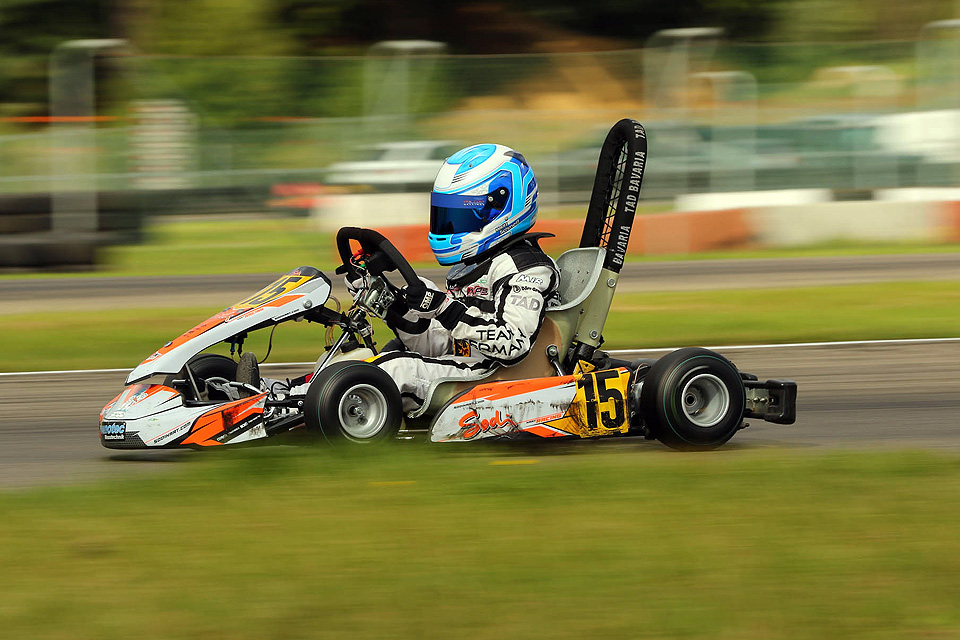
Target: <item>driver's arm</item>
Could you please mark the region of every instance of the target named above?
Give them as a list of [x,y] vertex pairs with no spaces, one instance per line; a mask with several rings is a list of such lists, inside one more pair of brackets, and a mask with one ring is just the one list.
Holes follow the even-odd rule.
[[[453,342],[449,330],[444,327],[435,319],[412,312],[401,296],[398,296],[385,315],[384,320],[388,326],[408,349],[428,357],[435,357],[447,355],[452,351]],[[438,290],[437,286],[431,281],[420,276],[421,280],[429,290]]]
[[530,350],[542,323],[546,309],[546,298],[557,286],[559,277],[555,269],[545,266],[535,266],[520,272],[509,273],[494,280],[493,293],[495,308],[494,312],[483,312],[474,307],[469,307],[456,300],[448,299],[436,315],[436,320],[449,331],[452,339],[470,341],[483,355],[506,365],[517,364]]

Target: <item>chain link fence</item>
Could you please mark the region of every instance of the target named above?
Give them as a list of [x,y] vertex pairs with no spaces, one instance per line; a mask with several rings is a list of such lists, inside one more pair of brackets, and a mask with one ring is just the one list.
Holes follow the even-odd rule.
[[[623,117],[637,118],[647,125],[650,158],[643,198],[664,201],[686,193],[825,187],[850,196],[881,187],[958,186],[960,174],[960,44],[952,27],[926,33],[918,41],[797,45],[746,45],[676,33],[641,50],[590,53],[470,57],[396,52],[363,57],[299,58],[188,58],[117,55],[97,58],[93,70],[96,94],[92,110],[53,122],[5,116],[0,123],[0,194],[50,193],[85,173],[84,187],[103,192],[141,194],[144,213],[263,210],[281,200],[289,185],[308,185],[315,191],[412,191],[427,188],[446,149],[481,141],[498,141],[524,152],[539,176],[544,207],[582,204],[587,199],[601,140],[610,124]],[[85,157],[82,163],[61,162],[64,157]]]

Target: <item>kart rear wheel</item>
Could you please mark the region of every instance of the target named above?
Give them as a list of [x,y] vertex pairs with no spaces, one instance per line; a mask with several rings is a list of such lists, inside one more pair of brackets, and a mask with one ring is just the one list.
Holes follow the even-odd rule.
[[701,348],[683,348],[656,361],[644,379],[640,400],[640,407],[644,422],[654,437],[671,448],[686,450],[707,450],[716,448],[728,441],[741,426],[745,407],[745,390],[740,374],[732,363],[717,353]]
[[208,398],[197,398],[189,379],[186,369],[188,366],[194,378],[200,391],[204,392],[206,386],[203,381],[212,378],[221,378],[231,381],[236,381],[237,363],[229,357],[217,354],[203,353],[192,357],[180,372],[167,376],[164,381],[164,386],[173,387],[173,380],[187,380],[186,385],[177,385],[178,390],[190,401],[209,400],[229,400],[226,395],[214,389],[207,389]]
[[336,363],[320,371],[310,384],[304,403],[304,416],[306,427],[309,431],[320,434],[327,443],[338,446],[373,445],[393,438],[400,429],[402,417],[400,393],[395,382],[380,368],[370,363],[352,361]]

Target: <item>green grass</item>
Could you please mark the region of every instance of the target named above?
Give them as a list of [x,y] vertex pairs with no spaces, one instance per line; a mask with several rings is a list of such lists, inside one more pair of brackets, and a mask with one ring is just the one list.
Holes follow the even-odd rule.
[[147,241],[143,244],[105,248],[101,253],[101,272],[107,275],[176,275],[200,273],[283,273],[300,265],[322,266],[331,265],[335,254],[333,237],[314,228],[309,220],[300,218],[251,219],[218,218],[207,220],[191,220],[156,223],[147,228]]
[[[99,271],[105,275],[175,275],[197,273],[282,273],[303,264],[332,269],[338,263],[332,235],[315,230],[310,220],[299,218],[276,218],[272,219],[223,219],[162,222],[149,227],[147,243],[140,245],[105,248],[102,254],[103,261]],[[734,259],[951,252],[960,251],[960,244],[924,243],[916,242],[884,243],[835,242],[813,246],[721,251],[684,255],[646,256],[629,256],[629,261],[649,261],[703,259]]]
[[637,346],[675,346],[713,344],[769,343],[804,341],[890,339],[960,336],[960,282],[904,282],[874,284],[774,289],[626,294],[615,297],[604,331],[610,348]]
[[[604,332],[607,348],[652,347],[830,340],[944,337],[960,336],[960,282],[935,282],[931,283],[899,283],[780,289],[624,294],[616,297]],[[59,315],[46,313],[0,315],[0,334],[9,338],[0,354],[0,371],[133,367],[157,348],[221,309],[217,308],[163,309],[82,310]],[[312,361],[320,354],[323,342],[323,327],[315,324],[287,323],[277,327],[271,361]],[[245,347],[262,357],[267,351],[268,330],[252,334]],[[391,335],[378,329],[379,343],[383,344]]]
[[952,243],[898,242],[879,243],[873,242],[860,242],[843,240],[813,245],[789,247],[763,247],[722,251],[711,251],[692,254],[674,254],[659,256],[630,256],[627,261],[708,260],[717,260],[816,257],[914,254],[945,253],[954,253],[960,251],[960,244]]
[[181,219],[158,219],[145,227],[143,244],[104,247],[98,250],[98,264],[93,271],[45,272],[14,272],[0,273],[0,279],[61,278],[100,276],[157,276],[203,274],[264,273],[284,273],[297,266],[310,265],[331,271],[338,263],[333,235],[317,230],[310,220],[302,218],[252,218],[233,216],[208,216],[203,218]]
[[332,457],[325,450],[280,448],[228,452],[168,474],[145,476],[91,486],[0,494],[5,523],[0,530],[0,623],[7,637],[77,638],[530,638],[698,638],[777,639],[956,637],[960,632],[960,511],[954,507],[960,487],[960,457],[928,453],[828,453],[728,449],[706,454],[676,454],[655,446],[623,442],[606,448],[586,444],[526,450],[397,447],[360,456]]
[[[99,254],[100,263],[94,272],[58,274],[62,277],[98,275],[109,276],[142,276],[244,273],[283,273],[297,266],[308,265],[331,271],[338,262],[332,234],[317,231],[312,221],[304,218],[250,218],[231,216],[208,216],[200,219],[160,219],[148,225],[144,244],[104,247]],[[652,256],[627,256],[630,262],[674,260],[732,259],[952,252],[960,251],[960,244],[907,242],[901,243],[861,243],[845,241],[812,246],[721,251],[695,254]],[[0,278],[52,277],[50,273],[5,273]],[[554,213],[560,217],[583,217],[566,207]],[[419,263],[418,267],[436,267],[435,263]],[[658,211],[658,205],[647,205],[653,211]]]

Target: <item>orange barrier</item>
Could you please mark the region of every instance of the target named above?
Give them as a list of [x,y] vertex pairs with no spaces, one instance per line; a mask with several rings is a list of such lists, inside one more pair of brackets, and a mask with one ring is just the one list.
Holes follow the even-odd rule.
[[[429,262],[434,260],[434,256],[429,246],[427,236],[429,229],[428,224],[395,226],[380,229],[381,233],[390,240],[407,259],[412,262]],[[553,233],[556,237],[543,239],[540,243],[545,250],[552,255],[556,255],[579,244],[583,223],[579,220],[544,220],[537,223],[535,230],[539,232]]]
[[[750,247],[754,242],[754,234],[745,211],[741,208],[717,211],[673,213],[639,216],[635,220],[628,252],[635,255],[658,255],[681,254],[725,249]],[[380,231],[412,262],[429,262],[434,259],[427,240],[428,224],[385,227]],[[583,224],[583,220],[540,220],[535,227],[535,231],[551,233],[556,237],[543,239],[540,244],[549,253],[554,256],[579,245]],[[958,221],[956,227],[960,234],[960,206],[953,211]]]
[[753,243],[755,235],[743,208],[715,211],[693,212],[682,212],[639,216],[635,220],[628,252],[638,255],[658,255],[681,254],[723,249],[748,247]]
[[[678,255],[714,251],[756,247],[763,230],[754,226],[755,222],[750,209],[739,208],[713,211],[679,212],[636,216],[631,234],[628,255]],[[410,225],[380,229],[413,262],[433,262],[433,256],[427,241],[428,225]],[[556,256],[568,249],[578,246],[583,224],[581,219],[567,220],[540,220],[535,227],[536,231],[553,233],[556,237],[542,240],[541,245],[549,254]],[[936,238],[944,242],[960,242],[960,201],[927,203],[926,207],[937,207]]]
[[321,195],[327,192],[328,188],[322,184],[315,181],[310,183],[281,183],[272,185],[271,190],[272,195],[281,197],[300,196],[314,196]]
[[319,183],[296,183],[284,184],[274,184],[271,188],[271,195],[275,197],[267,201],[267,205],[272,208],[280,208],[301,209],[309,211],[314,207],[318,198],[328,191],[328,187]]
[[714,250],[744,248],[754,243],[755,233],[748,219],[746,209],[731,209],[722,211],[698,212],[689,214],[692,227],[690,253]]
[[960,242],[960,201],[943,202],[944,212],[944,219],[943,240],[949,242]]
[[543,220],[537,222],[533,231],[551,233],[556,237],[542,239],[540,244],[550,255],[558,255],[564,251],[578,246],[582,235],[583,225],[583,220]]
[[10,117],[0,117],[0,122],[33,123],[49,124],[50,123],[62,123],[113,122],[127,119],[119,116],[14,116]]
[[680,253],[686,253],[689,248],[689,226],[686,214],[677,214],[672,213],[636,217],[634,223],[628,247],[628,253],[640,255],[660,255]]
[[397,248],[410,262],[428,262],[434,260],[434,255],[428,244],[429,225],[403,225],[380,230]]

